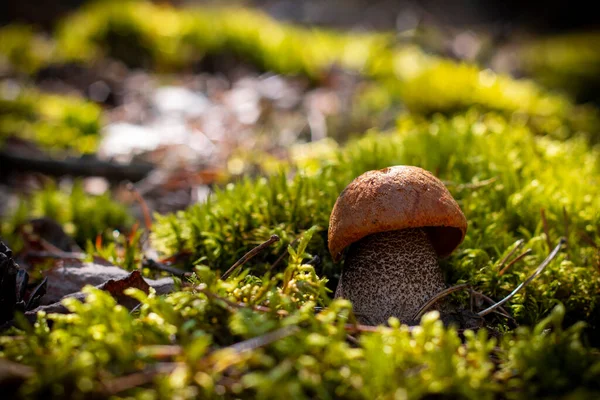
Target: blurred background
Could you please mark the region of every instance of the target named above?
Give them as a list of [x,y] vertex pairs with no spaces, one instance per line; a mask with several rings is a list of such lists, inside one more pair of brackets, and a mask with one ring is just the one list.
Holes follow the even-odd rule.
[[[577,29],[590,29],[597,28],[599,23],[593,12],[593,6],[590,2],[578,1],[566,3],[562,1],[503,1],[459,0],[450,2],[438,0],[404,1],[330,0],[326,1],[312,0],[297,1],[289,0],[219,1],[181,0],[160,2],[180,6],[215,4],[244,5],[259,8],[276,18],[299,23],[343,28],[390,29],[404,29],[411,19],[421,19],[439,25],[447,25],[458,28],[470,28],[477,27],[492,30],[498,29],[549,33]],[[41,3],[32,1],[6,2],[2,5],[1,23],[5,24],[17,21],[38,24],[47,28],[52,27],[59,18],[87,2],[82,0],[57,0]]]

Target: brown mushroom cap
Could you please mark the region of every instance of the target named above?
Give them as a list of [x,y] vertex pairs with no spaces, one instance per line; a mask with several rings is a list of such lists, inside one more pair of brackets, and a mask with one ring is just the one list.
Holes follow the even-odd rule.
[[351,244],[371,234],[413,228],[424,228],[438,256],[443,257],[449,255],[463,241],[467,227],[467,221],[460,208],[442,182],[428,171],[414,166],[394,166],[379,170],[369,171],[354,179],[340,194],[334,206],[330,219],[328,235],[329,249],[335,261],[339,261],[343,250]]

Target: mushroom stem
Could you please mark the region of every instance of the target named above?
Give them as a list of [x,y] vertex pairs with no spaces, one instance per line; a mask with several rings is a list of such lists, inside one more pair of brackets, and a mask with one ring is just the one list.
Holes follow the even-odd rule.
[[409,322],[422,305],[429,299],[445,288],[442,272],[438,264],[436,252],[423,229],[414,228],[378,233],[367,236],[351,245],[347,254],[343,272],[335,296],[349,299],[353,304],[354,310],[360,323],[377,325],[386,323],[389,318],[395,316],[405,323]]

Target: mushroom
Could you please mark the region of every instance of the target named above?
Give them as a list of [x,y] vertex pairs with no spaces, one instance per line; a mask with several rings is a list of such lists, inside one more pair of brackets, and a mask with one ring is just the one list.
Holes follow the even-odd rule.
[[438,258],[450,255],[463,240],[467,229],[467,221],[460,208],[442,182],[426,170],[411,166],[393,166],[381,170],[369,171],[356,178],[339,195],[331,214],[328,235],[328,247],[335,262],[340,261],[343,252],[347,247],[344,268],[334,297],[348,299],[353,303],[355,314],[361,323],[374,325],[386,323],[392,315],[404,322],[412,322],[413,317],[425,302],[445,288],[443,275],[438,263]]

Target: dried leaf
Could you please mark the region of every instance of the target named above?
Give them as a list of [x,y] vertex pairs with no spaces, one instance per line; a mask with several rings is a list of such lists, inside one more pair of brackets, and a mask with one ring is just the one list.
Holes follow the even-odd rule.
[[[151,286],[156,288],[159,293],[165,293],[173,289],[173,280],[169,278],[154,280],[149,279],[145,282],[137,270],[132,273],[115,266],[105,265],[89,262],[81,262],[77,260],[64,260],[63,265],[59,267],[47,271],[46,276],[48,280],[47,294],[43,297],[42,305],[48,305],[59,301],[63,298],[78,292],[86,285],[92,285],[111,292],[117,288],[116,284],[110,282],[123,282],[123,285],[130,285],[124,287],[137,287],[147,292],[147,288]],[[138,275],[141,282],[136,280]],[[108,285],[106,289],[104,285]]]

